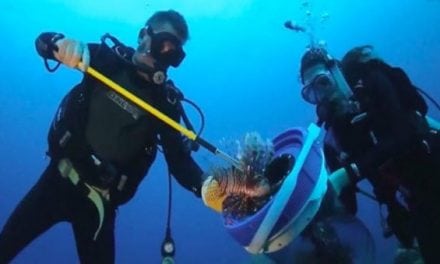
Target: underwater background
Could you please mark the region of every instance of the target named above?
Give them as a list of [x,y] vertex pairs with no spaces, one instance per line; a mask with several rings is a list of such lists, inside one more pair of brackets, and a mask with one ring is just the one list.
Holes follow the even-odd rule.
[[[339,58],[352,46],[371,43],[389,64],[402,67],[416,84],[436,99],[440,99],[439,79],[440,59],[440,0],[332,0],[298,1],[236,0],[164,0],[160,1],[120,0],[95,1],[41,0],[1,0],[0,5],[0,64],[0,228],[4,224],[14,208],[37,180],[49,161],[45,156],[48,127],[61,99],[68,90],[81,79],[81,72],[62,66],[54,73],[49,73],[35,50],[34,41],[40,32],[51,31],[61,32],[69,37],[89,42],[98,42],[104,33],[111,33],[127,45],[135,46],[138,32],[148,17],[158,10],[173,8],[184,15],[189,25],[191,39],[185,47],[187,56],[178,70],[171,69],[169,75],[184,92],[186,97],[198,103],[207,118],[203,138],[219,146],[224,142],[232,142],[250,131],[258,131],[264,138],[272,138],[288,128],[296,126],[305,127],[315,120],[315,109],[301,100],[298,75],[300,58],[309,42],[307,36],[286,29],[283,25],[286,19],[313,26],[315,39],[326,41],[328,50],[334,57]],[[116,263],[161,263],[160,247],[165,231],[168,192],[166,167],[162,156],[158,155],[157,159],[133,200],[119,209],[116,226]],[[226,233],[220,215],[205,207],[201,201],[173,181],[172,232],[177,248],[175,258],[178,263],[271,263],[269,259],[251,256]],[[23,250],[13,263],[78,263],[74,240],[70,225],[61,222]],[[383,238],[377,203],[359,194],[359,215],[371,232],[375,241],[376,263],[392,263],[397,240]],[[203,168],[208,169],[217,161],[208,151],[201,150],[193,155]],[[428,100],[430,116],[440,120],[440,112]],[[196,112],[186,108],[197,128],[200,123]],[[363,189],[370,190],[368,184],[363,182]]]

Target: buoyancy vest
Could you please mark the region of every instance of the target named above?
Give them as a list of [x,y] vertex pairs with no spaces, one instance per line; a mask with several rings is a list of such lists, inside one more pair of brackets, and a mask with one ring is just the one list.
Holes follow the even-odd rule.
[[[53,159],[69,158],[80,175],[82,179],[93,185],[106,188],[115,188],[122,174],[128,176],[124,190],[112,195],[118,199],[117,203],[122,203],[130,199],[154,160],[159,142],[157,129],[159,121],[88,75],[85,75],[81,83],[75,86],[62,100],[49,129],[48,140],[49,145],[48,154]],[[89,45],[91,53],[91,66],[142,99],[156,107],[175,120],[179,120],[181,107],[180,102],[181,93],[170,81],[160,87],[146,82],[136,75],[136,68],[131,64],[132,48],[123,47],[111,48],[104,44],[98,45]],[[170,96],[177,100],[169,100]],[[99,159],[99,166],[95,160]]]
[[426,103],[406,75],[401,69],[392,67],[378,60],[374,60],[357,66],[355,71],[345,73],[353,90],[354,98],[360,106],[358,113],[349,113],[339,118],[334,118],[334,123],[328,124],[327,143],[335,148],[337,153],[344,153],[345,157],[363,155],[367,149],[377,146],[380,142],[386,145],[385,141],[400,140],[410,140],[423,137],[429,130],[425,115],[427,111]]
[[[402,69],[392,67],[382,61],[374,60],[367,63],[358,64],[352,71],[344,73],[353,91],[354,98],[360,106],[358,113],[349,113],[339,118],[334,118],[335,122],[328,125],[325,140],[326,159],[329,163],[329,167],[333,170],[342,166],[346,166],[352,162],[362,161],[365,169],[362,176],[368,178],[373,184],[379,199],[394,199],[394,193],[399,184],[399,180],[389,173],[390,169],[389,161],[402,155],[410,155],[411,151],[426,135],[429,131],[429,127],[425,118],[427,107],[425,102]],[[390,177],[382,177],[377,175],[386,171]]]

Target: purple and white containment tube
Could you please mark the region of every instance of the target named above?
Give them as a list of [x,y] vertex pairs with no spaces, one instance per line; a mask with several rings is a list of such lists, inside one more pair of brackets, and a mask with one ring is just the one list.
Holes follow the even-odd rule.
[[316,142],[321,129],[312,123],[306,131],[300,128],[294,128],[286,131],[273,139],[275,158],[284,154],[289,154],[295,157],[295,165],[284,180],[280,188],[267,203],[267,204],[254,214],[240,221],[224,224],[227,231],[248,251],[253,254],[274,252],[282,249],[301,233],[317,213],[327,188],[328,175],[326,171],[324,159],[322,151]]

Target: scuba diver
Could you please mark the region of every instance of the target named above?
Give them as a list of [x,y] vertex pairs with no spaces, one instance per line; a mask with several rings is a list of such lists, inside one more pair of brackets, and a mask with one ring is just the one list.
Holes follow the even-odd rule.
[[[162,148],[170,171],[182,186],[199,196],[204,174],[191,157],[191,150],[185,145],[181,135],[132,104],[88,75],[84,75],[82,81],[71,90],[62,101],[51,125],[48,137],[50,162],[39,180],[18,205],[8,220],[0,234],[0,263],[8,263],[29,243],[58,222],[67,221],[72,224],[80,263],[114,263],[115,257],[114,227],[116,208],[132,198],[155,158],[159,144]],[[90,64],[143,99],[150,102],[177,122],[182,116],[176,88],[166,78],[167,68],[179,66],[185,55],[182,47],[188,38],[188,28],[185,20],[180,13],[170,10],[156,12],[147,21],[138,36],[138,46],[136,50],[117,43],[112,48],[104,44],[87,44],[67,38],[61,33],[42,33],[36,40],[36,49],[50,71],[57,69],[49,67],[47,60],[53,60],[74,68],[80,64],[84,70]]]
[[[372,46],[367,45],[352,49],[344,57],[341,64],[330,56],[324,48],[313,47],[304,54],[301,61],[300,75],[303,86],[301,93],[304,100],[316,106],[318,124],[323,125],[326,131],[324,142],[324,151],[327,164],[332,173],[329,177],[346,208],[354,215],[357,210],[355,193],[359,190],[355,184],[366,178],[372,184],[377,201],[382,205],[386,205],[388,213],[384,234],[388,236],[394,234],[404,249],[412,249],[418,246],[425,263],[439,263],[440,259],[435,240],[440,236],[440,207],[436,204],[440,199],[440,144],[439,123],[426,115],[428,108],[424,100],[403,70],[389,65],[377,56]],[[342,66],[343,76],[338,67]]]
[[[18,205],[0,232],[0,263],[8,263],[27,245],[58,222],[67,221],[72,225],[80,263],[115,263],[114,227],[117,207],[126,203],[134,196],[139,185],[146,175],[156,156],[159,146],[163,152],[169,171],[183,187],[200,197],[203,180],[203,171],[191,157],[191,152],[198,147],[176,131],[89,75],[85,74],[81,82],[64,97],[55,115],[48,134],[48,154],[50,162],[38,181]],[[67,38],[61,33],[42,33],[35,41],[37,51],[43,59],[48,70],[52,72],[61,64],[86,70],[92,66],[143,100],[150,103],[175,122],[187,119],[182,107],[183,95],[166,76],[169,67],[178,67],[186,55],[182,47],[188,39],[188,28],[184,16],[173,10],[155,12],[139,32],[137,49],[127,47],[108,34],[103,37],[101,44],[88,44]],[[162,250],[166,263],[172,263],[174,245],[168,229]],[[51,68],[47,60],[53,60],[59,63]],[[109,39],[113,42],[114,46],[106,45]]]

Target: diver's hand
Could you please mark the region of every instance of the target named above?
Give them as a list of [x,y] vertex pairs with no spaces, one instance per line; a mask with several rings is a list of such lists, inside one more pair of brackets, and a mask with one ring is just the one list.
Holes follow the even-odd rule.
[[223,208],[222,204],[225,199],[227,195],[225,193],[218,180],[213,176],[209,176],[204,180],[201,191],[202,200],[206,206],[216,211],[217,212],[222,212]]
[[90,55],[88,47],[85,43],[71,39],[65,38],[59,40],[54,44],[58,47],[58,51],[54,51],[54,55],[57,60],[66,65],[70,67],[79,67],[81,71],[85,71],[89,65],[90,59]]
[[220,213],[223,208],[223,202],[229,195],[240,195],[252,198],[263,198],[268,196],[271,192],[271,187],[267,179],[263,177],[253,178],[245,181],[244,178],[234,177],[236,175],[225,175],[219,177],[209,176],[204,182],[202,188],[202,198],[205,205]]

